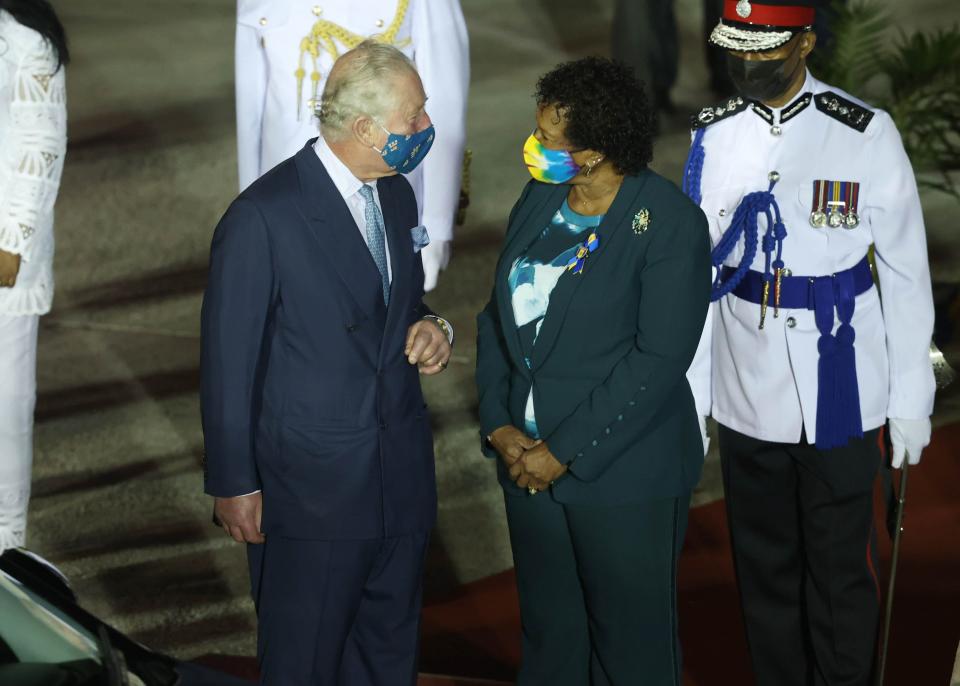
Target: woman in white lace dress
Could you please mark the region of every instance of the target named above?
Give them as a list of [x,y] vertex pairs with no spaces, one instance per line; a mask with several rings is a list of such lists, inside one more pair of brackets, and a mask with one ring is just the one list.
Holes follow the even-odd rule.
[[0,0],[0,550],[24,545],[32,459],[33,417],[36,395],[36,347],[39,316],[50,310],[53,292],[52,262],[54,250],[53,213],[66,147],[66,123],[64,65],[68,58],[63,29],[50,5],[43,0]]

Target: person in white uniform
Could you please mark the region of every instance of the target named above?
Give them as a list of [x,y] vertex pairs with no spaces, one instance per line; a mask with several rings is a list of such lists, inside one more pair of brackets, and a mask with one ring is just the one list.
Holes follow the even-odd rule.
[[[816,42],[814,0],[726,0],[723,16],[710,41],[728,51],[729,72],[741,95],[696,114],[684,186],[708,217],[714,246],[715,277],[711,320],[689,376],[701,411],[716,418],[733,552],[752,662],[758,685],[869,684],[874,661],[880,596],[875,569],[872,488],[884,455],[883,427],[889,421],[893,468],[917,463],[930,439],[935,383],[929,355],[934,316],[924,224],[914,175],[892,117],[812,77],[805,65]],[[877,289],[867,252],[874,248]]]
[[317,135],[316,109],[327,77],[337,57],[371,36],[395,46],[414,60],[429,99],[431,116],[437,132],[430,156],[408,178],[415,191],[423,224],[429,233],[431,243],[422,250],[426,291],[435,288],[439,273],[449,262],[454,220],[458,209],[465,140],[466,101],[469,83],[469,54],[467,30],[458,0],[239,0],[235,58],[239,180],[240,190],[303,147],[304,143]]
[[49,3],[38,0],[0,0],[0,551],[24,545],[33,453],[33,416],[36,397],[36,349],[39,316],[50,310],[53,293],[53,207],[56,199],[66,147],[65,68],[68,56],[63,29]]

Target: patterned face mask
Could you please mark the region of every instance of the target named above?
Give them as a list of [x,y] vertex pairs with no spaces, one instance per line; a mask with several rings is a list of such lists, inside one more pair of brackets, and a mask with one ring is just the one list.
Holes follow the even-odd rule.
[[575,177],[580,171],[581,167],[573,160],[571,151],[547,149],[532,133],[526,141],[523,147],[523,157],[529,172],[534,179],[545,183],[558,184],[563,184]]
[[411,172],[417,167],[427,154],[431,147],[435,137],[435,129],[432,125],[414,134],[394,134],[381,125],[382,129],[389,135],[382,151],[375,147],[389,167],[400,173],[406,174]]

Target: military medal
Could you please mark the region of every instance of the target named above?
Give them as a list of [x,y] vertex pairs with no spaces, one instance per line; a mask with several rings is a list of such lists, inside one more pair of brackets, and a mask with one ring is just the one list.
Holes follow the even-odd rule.
[[827,219],[828,225],[832,228],[839,228],[844,225],[844,214],[839,207],[845,204],[841,201],[836,202],[831,202],[830,204],[832,208]]
[[827,195],[826,197],[827,182],[822,180],[814,181],[813,200],[810,221],[811,226],[815,228],[822,228],[827,225],[826,204]]
[[844,217],[844,228],[851,230],[856,228],[860,225],[860,220],[858,212],[859,194],[859,188],[860,184],[856,182],[846,182],[846,213]]

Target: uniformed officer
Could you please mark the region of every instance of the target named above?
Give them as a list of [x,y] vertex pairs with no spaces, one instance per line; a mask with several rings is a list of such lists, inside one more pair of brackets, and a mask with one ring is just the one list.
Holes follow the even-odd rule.
[[[693,143],[685,174],[685,188],[707,214],[715,247],[712,319],[690,377],[702,411],[710,410],[717,423],[733,551],[753,668],[759,686],[869,684],[874,659],[880,600],[873,548],[872,486],[882,459],[883,428],[889,419],[893,467],[916,463],[929,440],[935,385],[929,357],[934,315],[923,219],[913,172],[891,116],[815,79],[806,69],[806,59],[816,44],[814,0],[725,0],[724,14],[709,40],[728,51],[729,72],[741,95],[695,115]],[[874,247],[878,288],[867,256]]]
[[241,190],[280,162],[298,152],[307,140],[317,135],[316,109],[328,74],[337,56],[372,36],[397,47],[414,60],[429,99],[428,110],[437,133],[429,158],[408,177],[417,197],[423,223],[432,240],[422,253],[427,291],[435,287],[439,272],[449,261],[454,219],[458,207],[465,134],[466,101],[469,81],[468,34],[458,0],[239,0],[236,39],[236,86],[239,178]]

